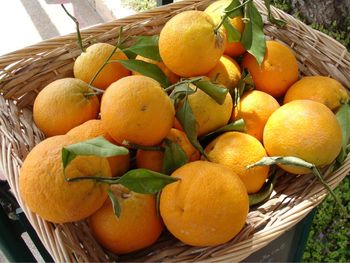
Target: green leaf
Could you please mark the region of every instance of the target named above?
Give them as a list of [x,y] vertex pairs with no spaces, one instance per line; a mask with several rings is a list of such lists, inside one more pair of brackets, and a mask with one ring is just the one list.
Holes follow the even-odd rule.
[[155,80],[160,83],[160,85],[164,88],[169,87],[170,83],[168,79],[165,75],[164,73],[157,65],[140,60],[136,60],[130,59],[128,60],[119,60],[117,61],[123,65],[123,66],[132,71],[135,71],[141,74],[154,79]]
[[218,104],[222,105],[224,102],[229,91],[228,89],[222,86],[216,85],[207,80],[200,80],[193,83],[193,84],[204,92],[217,102]]
[[181,102],[183,102],[178,109],[176,113],[176,117],[180,123],[183,128],[186,135],[192,145],[202,154],[206,156],[206,155],[204,151],[197,138],[197,125],[198,125],[187,97]]
[[201,138],[202,140],[206,140],[208,138],[221,133],[232,131],[236,131],[245,132],[246,129],[244,120],[243,119],[239,119],[222,127],[208,134]]
[[271,23],[277,25],[279,27],[283,27],[286,23],[286,21],[278,19],[277,19],[272,15],[271,11],[270,0],[264,0],[264,2],[268,12],[268,18]]
[[243,11],[241,7],[239,7],[241,4],[239,0],[232,0],[230,4],[225,9],[225,13],[227,13],[230,18],[233,18],[239,16],[243,16]]
[[336,114],[336,117],[340,125],[342,132],[342,148],[340,153],[337,158],[337,162],[343,163],[349,151],[348,152],[347,148],[350,142],[350,107],[349,103],[344,103],[339,109]]
[[112,204],[114,214],[119,218],[121,214],[121,208],[117,198],[115,196],[112,190],[110,189],[108,189],[107,192]]
[[188,83],[183,83],[178,85],[174,88],[169,96],[169,97],[175,101],[179,100],[179,101],[184,99],[187,95],[190,95],[196,92],[196,89],[194,89],[190,88]]
[[122,176],[118,179],[118,183],[126,187],[131,191],[143,194],[154,194],[162,190],[165,186],[178,180],[178,178],[169,176],[161,173],[159,173],[145,169],[135,169],[129,171]]
[[234,106],[235,107],[238,105],[240,100],[242,96],[246,91],[254,89],[254,83],[252,78],[247,69],[245,68],[242,73],[242,76],[237,85],[231,94],[233,98]]
[[123,51],[124,53],[128,58],[129,59],[135,59],[137,55],[137,54],[129,50],[124,49]]
[[75,159],[75,157],[79,155],[88,156],[111,157],[112,156],[127,155],[129,152],[127,148],[115,145],[111,143],[102,136],[93,139],[66,146],[62,148],[61,158],[62,160],[64,170],[71,161]]
[[245,6],[245,14],[246,22],[244,30],[242,35],[241,42],[246,50],[255,57],[260,66],[263,61],[265,54],[266,49],[266,45],[265,36],[263,30],[263,21],[261,15],[257,9],[253,2],[248,2]]
[[241,33],[233,26],[228,18],[226,18],[223,23],[223,25],[226,30],[227,38],[229,43],[235,42],[239,42],[241,38]]
[[166,174],[170,175],[173,171],[182,166],[188,162],[188,158],[186,154],[180,145],[168,139],[164,140],[165,145],[165,149],[163,163],[163,172]]
[[128,48],[124,49],[124,51],[131,51],[134,53],[153,60],[158,61],[162,61],[161,57],[159,53],[158,40],[159,42],[159,36],[155,35],[156,36],[139,36],[138,39],[134,45]]
[[268,166],[277,164],[288,165],[296,166],[306,168],[312,170],[315,166],[314,164],[307,162],[300,158],[292,156],[275,156],[271,157],[264,157],[256,163],[249,165],[245,168],[250,169],[257,166]]
[[[271,193],[273,192],[274,186],[277,180],[277,178],[278,172],[274,172],[270,177],[268,180],[258,192],[253,194],[249,194],[249,205],[252,206],[259,204],[263,202],[270,197]],[[284,171],[279,170],[278,169],[280,175]]]

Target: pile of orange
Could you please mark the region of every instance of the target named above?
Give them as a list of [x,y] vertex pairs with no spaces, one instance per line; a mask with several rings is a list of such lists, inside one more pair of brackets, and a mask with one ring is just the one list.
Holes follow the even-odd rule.
[[[111,62],[98,72],[115,47],[110,44],[100,43],[92,45],[76,59],[74,66],[74,77],[56,80],[45,87],[36,98],[33,109],[33,117],[36,124],[48,138],[41,142],[29,153],[22,166],[20,177],[20,190],[23,201],[31,210],[50,222],[61,223],[87,219],[97,241],[108,250],[120,254],[129,253],[149,246],[155,242],[162,233],[164,226],[177,238],[187,244],[195,246],[212,246],[225,243],[237,235],[244,227],[249,209],[249,194],[258,193],[269,177],[269,167],[245,168],[267,156],[294,156],[321,167],[328,165],[339,155],[342,144],[342,131],[334,113],[349,97],[344,87],[337,80],[321,76],[300,77],[296,58],[291,48],[276,40],[267,40],[264,60],[260,66],[254,56],[245,51],[240,42],[228,42],[225,30],[214,30],[230,0],[221,0],[214,3],[205,11],[185,11],[175,16],[166,23],[159,36],[159,53],[163,62],[158,62],[139,55],[136,59],[157,65],[173,84],[200,76],[223,89],[229,89],[220,104],[205,91],[195,87],[195,83],[188,86],[192,93],[179,103],[170,96],[171,90],[165,89],[155,80],[127,69],[117,60],[128,60],[127,56],[119,49],[115,50]],[[84,176],[119,177],[131,169],[142,168],[161,173],[165,171],[165,141],[170,141],[182,149],[187,163],[168,175],[181,179],[166,186],[160,194],[159,215],[155,196],[136,193],[120,185],[110,186],[90,180],[67,182],[65,176],[72,178]],[[94,156],[79,156],[71,162],[64,172],[61,160],[61,152],[63,147],[101,136],[111,143],[129,148],[129,154],[106,158]],[[183,105],[189,105],[196,121],[195,128],[198,141],[202,143],[203,151],[193,142],[193,135],[188,134],[188,128],[178,114]],[[256,89],[245,91],[237,101],[235,90],[243,75],[243,69],[249,71]],[[234,131],[212,133],[228,124],[243,118],[246,132]],[[112,204],[108,197],[107,188],[119,202],[121,209],[120,218],[114,214]],[[243,33],[244,23],[241,17],[235,17],[229,21],[235,29]],[[283,165],[282,169],[295,174],[310,173],[308,169]]]

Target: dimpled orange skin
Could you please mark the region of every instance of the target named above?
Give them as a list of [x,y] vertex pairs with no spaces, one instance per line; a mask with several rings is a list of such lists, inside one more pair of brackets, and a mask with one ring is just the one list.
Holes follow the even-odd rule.
[[201,11],[185,11],[176,15],[168,21],[160,32],[159,45],[159,49],[161,57],[166,66],[173,72],[182,77],[190,77],[204,75],[213,68],[223,54],[224,48],[224,35],[220,32],[218,36],[215,35],[214,30],[215,26],[213,21],[209,15]]
[[161,87],[159,83],[152,79],[144,76],[135,76],[137,75],[124,78],[114,83],[107,89],[102,98],[101,107],[101,119],[104,127],[110,135],[117,143],[122,144],[124,140],[133,143],[145,146],[151,146],[159,144],[166,136],[173,125],[175,116],[175,109],[170,99]]
[[[211,16],[214,21],[215,24],[219,24],[221,21],[222,17],[224,14],[225,8],[229,6],[231,2],[231,0],[220,0],[214,2],[207,7],[204,12]],[[245,51],[244,47],[243,46],[239,41],[237,42],[228,42],[227,35],[226,33],[225,44],[225,48],[224,53],[232,57],[236,57],[242,55]],[[234,28],[237,30],[241,33],[244,31],[244,23],[241,16],[238,16],[233,18],[229,18],[229,20]],[[224,32],[226,32],[227,31],[223,28]]]
[[242,63],[242,68],[247,68],[251,75],[256,86],[256,89],[267,93],[275,97],[279,97],[284,95],[289,87],[298,80],[298,67],[296,58],[291,49],[287,46],[275,41],[271,40],[266,42],[267,47],[264,59],[260,67],[258,63],[254,57],[250,54],[245,54]]
[[348,98],[349,100],[349,95],[346,90],[341,83],[336,80],[329,77],[321,76],[308,76],[304,77],[292,85],[288,90],[284,98],[284,102],[285,104],[293,100],[311,100],[319,102],[325,105],[333,111],[337,110]]
[[152,151],[142,150],[138,149],[136,155],[136,164],[137,168],[143,168],[157,172],[162,172],[163,168],[164,151]]
[[[135,59],[145,61],[145,62],[157,65],[163,72],[166,76],[170,82],[172,84],[173,84],[177,83],[180,79],[180,77],[168,69],[164,63],[147,58],[143,57],[144,56],[137,55]],[[140,73],[132,71],[132,74],[135,75],[140,75]]]
[[[86,52],[82,52],[80,56],[78,56],[74,64],[73,70],[75,77],[89,83],[93,78],[96,73],[108,58],[114,49],[113,45],[106,43],[97,43],[90,46],[86,49]],[[121,64],[117,62],[112,62],[105,65],[92,84],[94,87],[105,90],[109,85],[118,80],[126,76],[128,76],[132,73]],[[118,49],[110,59],[111,60],[128,60],[127,56],[120,50]]]
[[260,190],[268,176],[269,168],[268,166],[255,167],[250,169],[246,169],[246,165],[252,164],[260,160],[267,155],[265,150],[261,143],[253,136],[239,132],[228,132],[221,135],[211,142],[205,149],[210,161],[224,165],[230,169],[240,177],[244,184],[249,194],[258,192]]
[[[64,178],[61,156],[61,151],[64,146],[75,143],[75,140],[65,135],[50,137],[41,142],[33,148],[26,158],[23,164],[20,172],[19,183],[20,193],[24,202],[32,212],[36,213],[44,219],[54,223],[64,223],[78,221],[84,219],[92,214],[102,206],[107,197],[107,185],[103,184],[97,184],[92,180],[85,180],[77,182],[66,182]],[[107,159],[93,156],[81,156],[73,160],[66,168],[66,173],[68,178],[72,178],[84,176],[96,176],[111,177],[111,173]]]
[[[340,151],[342,143],[342,135],[340,126],[333,112],[323,104],[309,100],[295,100],[282,106],[273,113],[267,122],[264,131],[264,143],[266,150],[270,156],[293,156],[298,157],[319,167],[330,164],[336,158]],[[310,173],[310,170],[293,166],[280,165],[282,169],[294,174],[303,174]]]
[[211,82],[223,85],[227,88],[231,90],[233,90],[234,89],[241,78],[241,71],[239,66],[236,61],[231,58],[227,56],[223,55],[220,59],[218,63],[216,65],[212,70],[208,72],[206,76],[211,80]]
[[166,186],[161,193],[160,204],[160,212],[164,222],[169,231],[177,238],[186,244],[194,246],[213,246],[225,243],[233,238],[243,227],[245,223],[249,208],[248,196],[244,186],[240,178],[229,169],[223,165],[202,161],[197,161],[186,164],[170,175],[182,179]]
[[244,120],[246,131],[249,134],[253,136],[262,142],[263,138],[263,131],[266,123],[272,113],[280,107],[279,103],[277,102],[275,98],[268,94],[257,90],[253,90],[244,94],[244,95],[240,100],[238,105],[234,109],[231,118],[232,121],[237,120],[242,118]]
[[[72,136],[78,141],[83,141],[95,138],[101,136],[112,143],[115,143],[108,133],[103,127],[101,120],[95,120],[90,120],[74,128],[67,133],[68,136]],[[115,156],[107,158],[111,169],[112,176],[116,177],[121,176],[129,169],[130,158],[130,154],[125,155]]]
[[97,96],[93,95],[85,95],[93,92],[86,83],[78,79],[70,78],[64,78],[53,81],[42,90],[38,94],[34,102],[33,113],[34,122],[47,137],[57,135],[62,135],[67,133],[71,129],[83,123],[88,120],[96,118],[99,111],[99,102]]
[[198,137],[209,133],[217,129],[226,125],[230,119],[232,112],[233,104],[231,94],[227,93],[224,103],[222,105],[218,104],[215,100],[198,88],[196,92],[188,96],[188,101],[191,107],[196,120],[198,124],[198,131],[197,129]]
[[160,216],[157,216],[156,207],[156,201],[154,196],[139,194],[134,192],[130,192],[125,188],[123,188],[119,185],[113,185],[112,189],[121,207],[121,214],[119,218],[114,214],[111,202],[109,198],[98,211],[89,218],[89,225],[93,235],[102,246],[115,253],[120,254],[126,254],[152,245],[159,237],[163,229],[163,224]]

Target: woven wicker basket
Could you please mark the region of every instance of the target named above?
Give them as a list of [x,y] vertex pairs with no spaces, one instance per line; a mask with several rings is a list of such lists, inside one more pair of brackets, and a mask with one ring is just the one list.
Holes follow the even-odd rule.
[[[55,79],[71,76],[74,59],[81,53],[77,46],[75,34],[51,39],[30,47],[0,57],[0,127],[1,163],[6,177],[19,203],[48,251],[56,261],[104,261],[117,260],[117,256],[104,251],[92,237],[85,221],[60,225],[49,223],[29,211],[23,203],[19,194],[18,185],[19,170],[23,160],[31,149],[44,138],[42,134],[33,123],[31,109],[33,101],[39,90]],[[138,253],[119,258],[119,260],[144,261],[221,261],[225,260],[240,261],[278,237],[297,223],[325,198],[327,192],[312,175],[297,176],[290,175],[280,177],[273,196],[264,204],[250,211],[245,227],[234,239],[223,245],[208,248],[191,247],[183,244],[166,232],[154,246]],[[326,35],[314,30],[287,14],[277,9],[272,9],[274,15],[287,21],[287,26],[282,29],[277,28],[266,21],[266,10],[261,0],[255,1],[265,20],[265,34],[271,38],[275,38],[292,47],[298,59],[301,75],[328,75],[340,81],[348,90],[350,86],[350,56],[345,47]],[[157,35],[167,20],[179,12],[190,9],[202,10],[213,1],[192,0],[180,2],[115,21],[93,27],[82,32],[85,43],[104,42],[115,43],[118,33],[118,26],[124,26],[126,35]],[[334,189],[350,170],[350,158],[347,159],[343,166],[334,173],[326,177],[328,183]]]

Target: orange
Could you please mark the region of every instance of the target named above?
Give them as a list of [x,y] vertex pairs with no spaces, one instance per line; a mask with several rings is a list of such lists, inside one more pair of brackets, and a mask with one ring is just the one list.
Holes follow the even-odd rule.
[[103,126],[110,135],[117,143],[122,144],[124,140],[133,143],[146,146],[158,145],[166,136],[173,125],[175,116],[175,110],[172,102],[158,82],[148,77],[135,75],[126,77],[114,83],[107,89],[102,98],[101,107],[101,118]]
[[182,12],[176,15],[168,21],[160,32],[159,45],[159,49],[161,57],[166,66],[173,72],[182,77],[189,77],[201,75],[204,75],[214,67],[222,55],[224,50],[224,35],[220,32],[216,35],[214,31],[215,27],[214,21],[212,19],[209,15],[201,11],[195,11],[191,10]]
[[198,137],[209,133],[227,124],[230,118],[232,112],[233,104],[231,94],[227,93],[224,103],[221,105],[200,89],[199,88],[196,92],[188,96],[188,101],[191,107],[196,120],[198,124]]
[[[220,0],[214,2],[207,7],[204,12],[211,16],[214,21],[215,25],[220,23],[226,7],[230,5],[231,1],[232,0]],[[227,37],[225,39],[225,49],[224,53],[230,56],[235,57],[242,55],[245,51],[244,47],[243,46],[239,41],[229,43]],[[243,33],[244,29],[244,23],[241,16],[236,16],[238,17],[231,18],[229,19],[233,27],[241,33]],[[227,31],[223,28],[224,32],[226,32]]]
[[[171,83],[173,84],[177,83],[180,79],[181,78],[174,73],[169,70],[163,62],[156,61],[148,58],[143,57],[139,55],[137,55],[135,59],[145,61],[145,62],[157,65],[163,72]],[[141,75],[137,72],[134,72],[133,70],[132,74],[135,75]]]
[[246,132],[256,138],[261,142],[263,138],[263,130],[266,123],[272,113],[280,106],[276,99],[270,95],[260,91],[254,90],[244,94],[244,95],[240,100],[238,104],[234,109],[231,118],[233,120],[237,120],[243,118],[245,124]]
[[[78,141],[83,141],[95,138],[101,136],[112,143],[115,143],[103,127],[101,120],[90,120],[74,128],[67,133],[68,136],[72,136]],[[129,169],[130,155],[129,154],[125,155],[115,156],[107,158],[112,172],[112,176],[122,176]]]
[[41,129],[46,136],[62,135],[67,133],[71,129],[83,123],[88,120],[96,118],[99,111],[99,102],[97,96],[92,94],[93,92],[86,83],[78,79],[70,78],[65,78],[56,80],[47,85],[44,89],[39,92],[34,102],[33,111],[33,116],[35,124]]
[[319,102],[325,105],[333,111],[339,108],[345,101],[349,99],[349,96],[345,88],[336,80],[329,77],[321,76],[308,76],[304,77],[292,85],[288,90],[286,94],[284,100],[284,104],[294,100],[311,100]]
[[89,218],[89,225],[93,235],[100,244],[114,253],[121,254],[129,253],[149,246],[157,240],[162,231],[163,227],[162,221],[156,212],[156,202],[154,196],[150,195],[145,195],[132,192],[125,188],[119,185],[113,185],[112,190],[116,197],[121,207],[121,213],[119,218],[114,214],[111,201],[108,199],[100,209]]
[[[91,215],[102,206],[107,197],[106,189],[107,185],[98,183],[92,180],[86,180],[74,182],[66,182],[64,178],[63,168],[61,158],[61,151],[64,146],[71,144],[76,143],[74,139],[64,135],[49,138],[41,142],[33,148],[26,158],[23,164],[20,172],[19,183],[20,193],[24,202],[32,212],[36,213],[45,220],[55,223],[63,223],[81,220]],[[72,178],[84,176],[97,176],[110,177],[111,173],[107,159],[93,156],[80,156],[73,160],[66,168],[66,173],[68,178]]]
[[175,171],[172,176],[182,179],[166,186],[161,193],[160,204],[160,212],[166,226],[171,233],[177,238],[186,244],[194,246],[213,246],[225,243],[237,235],[244,225],[246,220],[249,208],[248,196],[244,185],[238,176],[225,166],[204,161],[197,161],[186,164]]
[[138,149],[136,155],[136,164],[137,168],[143,168],[157,172],[162,172],[163,170],[163,166],[164,152],[162,151],[154,151],[142,150]]
[[[275,111],[270,117],[265,126],[263,139],[266,150],[270,156],[294,156],[321,167],[330,164],[337,156],[341,150],[342,140],[342,134],[340,126],[335,116],[331,110],[323,104],[309,100],[295,100],[284,105]],[[298,174],[303,174],[311,172],[307,169],[298,167],[280,165],[283,169],[291,173]]]
[[279,97],[284,95],[289,87],[298,80],[298,67],[296,58],[292,50],[287,46],[276,41],[271,40],[266,42],[266,52],[261,67],[252,55],[247,53],[244,57],[242,63],[242,68],[247,68],[251,75],[256,86],[256,89],[267,93],[275,97]]
[[[136,164],[138,168],[144,168],[152,170],[158,172],[162,172],[164,155],[163,151],[152,151],[138,150],[136,157]],[[176,129],[172,128],[166,138],[178,144],[186,154],[190,162],[200,159],[200,154],[196,148],[191,144],[184,132]]]
[[200,154],[196,148],[191,144],[186,135],[185,132],[182,131],[177,129],[172,128],[166,138],[176,143],[183,149],[187,156],[190,162],[197,160],[200,158]]
[[221,135],[211,142],[205,149],[206,152],[210,161],[224,165],[239,176],[243,182],[249,194],[258,192],[260,190],[267,178],[269,169],[268,167],[255,167],[251,169],[246,169],[246,166],[256,162],[267,155],[265,150],[261,143],[254,137],[245,133],[235,132],[228,132]]
[[[74,68],[73,69],[75,77],[89,83],[93,78],[100,68],[105,62],[113,51],[114,47],[113,45],[106,43],[97,43],[88,47],[85,52],[81,53],[77,58],[74,64]],[[91,85],[100,89],[106,89],[109,85],[118,80],[122,78],[131,74],[131,72],[118,62],[112,62],[107,64],[106,64],[102,70],[98,75]],[[121,50],[117,49],[113,55],[110,60],[127,60],[127,57]]]
[[239,66],[236,61],[225,55],[221,57],[219,61],[212,70],[208,72],[206,76],[211,80],[211,82],[223,85],[227,88],[231,90],[233,90],[236,86],[241,78],[241,71]]

